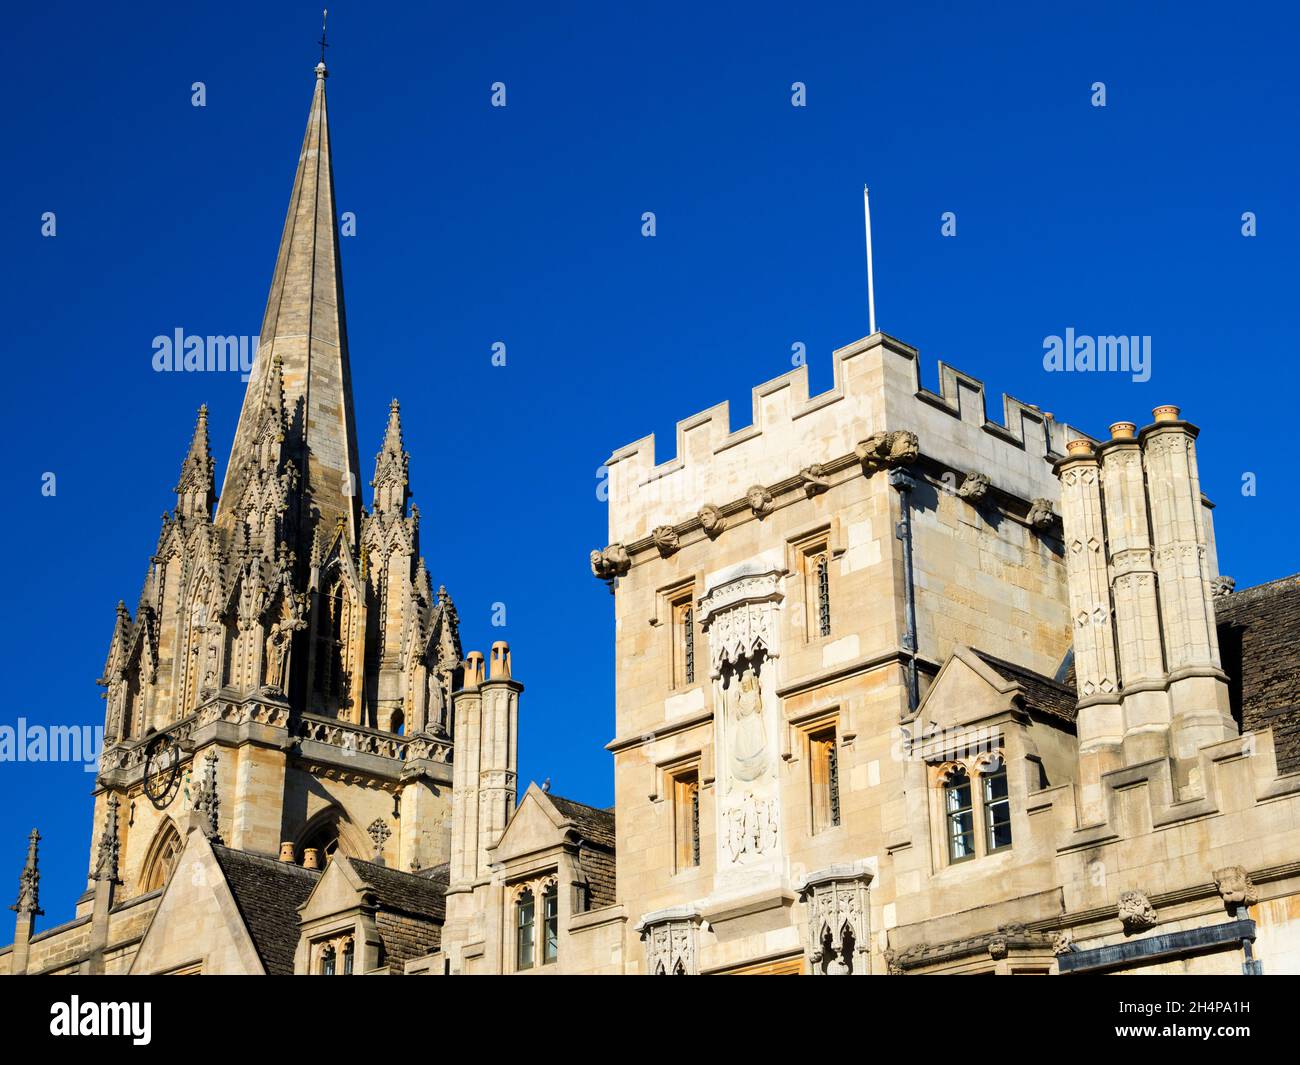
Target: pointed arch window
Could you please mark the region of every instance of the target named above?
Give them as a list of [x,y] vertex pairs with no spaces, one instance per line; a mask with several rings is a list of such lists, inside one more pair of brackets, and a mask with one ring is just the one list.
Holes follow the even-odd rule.
[[336,953],[335,949],[332,945],[326,947],[322,953],[321,957],[320,974],[328,976],[336,975]]
[[352,940],[348,939],[344,946],[342,955],[344,975],[352,975],[354,970],[354,944]]
[[149,857],[146,862],[141,891],[147,893],[160,889],[166,885],[178,863],[183,843],[176,829],[169,822],[160,831],[151,849]]

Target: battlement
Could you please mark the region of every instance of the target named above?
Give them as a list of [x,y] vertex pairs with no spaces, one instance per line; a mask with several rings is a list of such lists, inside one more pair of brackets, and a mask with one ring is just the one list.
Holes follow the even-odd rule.
[[726,401],[676,423],[676,456],[657,464],[653,434],[615,451],[609,459],[609,542],[631,543],[650,533],[656,525],[686,521],[707,503],[720,506],[742,497],[751,485],[777,483],[813,463],[824,463],[852,452],[856,444],[876,432],[907,430],[918,434],[922,454],[961,471],[984,473],[998,489],[1028,500],[1060,497],[1052,464],[1064,454],[1066,440],[1088,436],[1032,406],[1004,395],[1002,423],[987,418],[984,383],[940,362],[938,393],[921,386],[918,350],[878,332],[833,352],[834,387],[810,397],[805,365],[752,388],[752,423],[733,432]]

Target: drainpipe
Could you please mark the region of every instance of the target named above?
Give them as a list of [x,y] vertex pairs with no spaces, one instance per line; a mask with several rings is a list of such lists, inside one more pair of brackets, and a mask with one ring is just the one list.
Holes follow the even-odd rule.
[[902,542],[903,548],[906,626],[903,638],[903,646],[909,657],[908,666],[908,701],[909,717],[916,712],[919,705],[919,689],[917,669],[917,631],[915,593],[913,566],[913,541],[911,517],[911,492],[916,486],[915,480],[903,469],[895,468],[889,472],[889,484],[899,492],[901,518],[895,528],[896,538]]

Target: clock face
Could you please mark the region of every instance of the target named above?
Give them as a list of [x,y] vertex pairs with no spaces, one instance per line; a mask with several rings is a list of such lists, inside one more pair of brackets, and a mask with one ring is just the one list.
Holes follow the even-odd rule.
[[143,784],[144,793],[155,807],[160,810],[169,805],[179,789],[181,752],[179,745],[170,736],[162,735],[151,740],[146,750]]

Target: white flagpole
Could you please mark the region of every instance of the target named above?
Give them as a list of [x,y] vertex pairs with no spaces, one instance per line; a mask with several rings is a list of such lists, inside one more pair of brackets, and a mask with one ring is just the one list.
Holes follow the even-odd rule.
[[864,184],[864,213],[866,248],[866,258],[869,316],[869,335],[875,335],[876,329],[872,251],[872,244],[868,187]]

